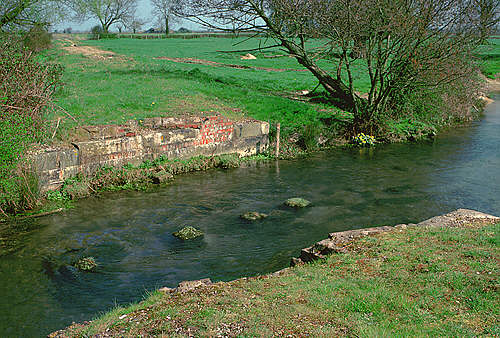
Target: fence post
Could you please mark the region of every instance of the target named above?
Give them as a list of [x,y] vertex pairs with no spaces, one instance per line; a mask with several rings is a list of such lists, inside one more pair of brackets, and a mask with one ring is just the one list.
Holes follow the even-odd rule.
[[276,153],[275,155],[277,159],[279,157],[280,147],[280,124],[278,121],[277,126],[276,143]]

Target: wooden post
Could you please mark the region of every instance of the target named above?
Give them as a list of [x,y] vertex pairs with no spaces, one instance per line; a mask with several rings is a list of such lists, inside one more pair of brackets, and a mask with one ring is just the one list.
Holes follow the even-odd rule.
[[276,153],[275,155],[277,159],[279,157],[280,145],[280,124],[278,121],[277,126],[276,143]]

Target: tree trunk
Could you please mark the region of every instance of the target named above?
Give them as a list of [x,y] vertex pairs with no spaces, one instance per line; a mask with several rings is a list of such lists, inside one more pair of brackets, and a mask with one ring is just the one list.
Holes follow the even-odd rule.
[[316,65],[308,56],[306,52],[302,50],[286,37],[282,34],[281,30],[277,28],[263,10],[256,6],[252,6],[257,13],[267,25],[274,36],[274,37],[280,41],[282,46],[288,50],[289,54],[295,57],[297,61],[311,72],[318,80],[331,97],[339,100],[336,105],[343,109],[351,111],[355,108],[355,94],[350,92],[348,87],[339,79],[336,79]]
[[167,15],[165,18],[165,33],[167,37],[169,34],[169,19]]
[[109,30],[109,25],[104,23],[102,25],[103,32],[104,34],[108,34]]
[[354,109],[355,105],[354,98],[349,89],[342,81],[334,78],[329,74],[316,65],[313,61],[308,58],[306,54],[298,55],[296,51],[292,51],[292,53],[299,63],[309,70],[318,80],[319,82],[330,95],[331,96],[340,100],[339,104],[341,108],[348,110]]

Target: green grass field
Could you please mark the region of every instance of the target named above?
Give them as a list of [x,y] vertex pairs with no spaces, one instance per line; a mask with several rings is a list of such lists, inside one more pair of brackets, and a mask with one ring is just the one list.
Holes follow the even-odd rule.
[[301,337],[307,336],[322,337],[349,336],[354,337],[426,337],[449,336],[471,337],[500,335],[499,318],[500,314],[498,289],[499,267],[500,225],[477,225],[449,228],[413,228],[365,238],[351,243],[349,253],[332,255],[325,260],[293,268],[279,276],[257,278],[217,284],[183,294],[154,293],[141,303],[118,308],[85,325],[76,325],[65,331],[63,336],[80,337],[105,335],[129,337],[148,336],[219,336],[262,337],[280,336]]
[[[150,40],[123,38],[99,40],[78,40],[77,45],[89,46],[116,53],[114,58],[98,58],[68,53],[61,48],[70,44],[65,39],[56,41],[54,47],[43,55],[46,60],[58,62],[65,66],[64,80],[65,86],[56,94],[57,104],[72,115],[80,125],[101,124],[118,124],[130,119],[139,119],[156,116],[208,113],[217,112],[233,118],[250,117],[266,121],[281,122],[285,132],[308,124],[319,125],[320,118],[333,117],[332,121],[347,121],[352,115],[326,104],[306,102],[298,97],[297,92],[314,89],[319,82],[299,65],[295,59],[286,56],[269,58],[285,54],[277,48],[252,52],[257,60],[241,60],[240,56],[247,53],[224,53],[220,51],[242,50],[271,45],[273,41],[243,38],[158,39]],[[500,40],[492,38],[492,44],[482,47],[478,54],[482,64],[481,69],[488,77],[494,77],[500,70]],[[281,69],[287,69],[279,72],[255,69],[239,69],[196,64],[179,63],[158,59],[158,57],[179,58],[193,58],[226,64]],[[354,67],[355,88],[359,93],[368,91],[369,83],[361,60]],[[60,112],[52,115],[52,119],[63,117],[63,125],[72,127],[76,123]],[[317,60],[318,64],[333,72],[333,64],[327,60]],[[322,41],[313,41],[312,45],[320,45]]]
[[481,62],[481,72],[489,78],[494,79],[499,77],[500,71],[500,37],[489,40],[489,44],[481,47],[478,53],[479,58]]
[[238,55],[215,52],[219,50],[241,49],[256,46],[255,40],[235,46],[231,45],[240,41],[225,38],[203,38],[188,40],[177,39],[151,40],[123,39],[88,41],[82,43],[119,54],[113,59],[99,59],[63,53],[57,47],[47,54],[46,58],[62,63],[66,69],[64,76],[65,87],[57,95],[58,104],[84,124],[119,123],[129,119],[166,115],[216,111],[233,117],[248,116],[263,120],[281,121],[288,125],[300,125],[317,121],[318,117],[331,115],[336,109],[326,105],[306,103],[288,98],[295,91],[312,90],[318,83],[309,72],[295,71],[272,72],[264,70],[226,68],[179,63],[156,59],[154,57],[195,58],[218,62],[259,67],[301,69],[295,59],[287,57],[268,59],[261,58],[261,54],[255,53],[257,60],[241,61]]

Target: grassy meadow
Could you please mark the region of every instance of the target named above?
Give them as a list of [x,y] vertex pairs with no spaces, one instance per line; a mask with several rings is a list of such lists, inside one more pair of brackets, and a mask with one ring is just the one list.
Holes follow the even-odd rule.
[[499,271],[500,225],[471,224],[455,228],[411,228],[357,240],[350,244],[348,253],[330,255],[327,259],[289,269],[279,276],[266,276],[215,284],[186,293],[164,293],[157,291],[148,296],[143,302],[126,307],[119,307],[87,324],[76,324],[60,333],[62,337],[115,336],[131,337],[146,336],[182,336],[299,337],[308,336],[331,337],[339,336],[368,337],[411,336],[427,337],[448,336],[472,337],[500,335],[500,315],[498,285]]
[[487,77],[491,79],[499,79],[500,69],[500,36],[497,36],[489,40],[489,44],[482,46],[478,51],[478,57],[480,61],[480,68],[482,73]]
[[[73,116],[77,122],[61,112],[52,114],[51,119],[62,118],[64,126],[100,124],[118,124],[127,120],[158,116],[166,116],[217,112],[233,118],[250,117],[266,121],[281,122],[285,133],[307,125],[323,126],[321,121],[327,118],[335,130],[342,129],[342,123],[351,119],[351,114],[317,100],[306,100],[297,92],[312,91],[319,82],[293,58],[287,56],[278,48],[265,49],[250,52],[258,58],[254,60],[240,60],[246,52],[224,53],[233,50],[244,50],[273,45],[273,40],[243,37],[236,38],[158,39],[135,39],[129,38],[94,40],[71,39],[66,36],[55,41],[53,48],[43,54],[42,58],[63,64],[65,68],[63,80],[65,85],[56,95],[57,104]],[[483,73],[493,79],[500,71],[500,39],[490,39],[490,45],[482,47],[478,52],[478,60]],[[272,71],[260,69],[239,69],[200,64],[188,64],[159,59],[157,57],[202,59],[212,62],[258,68],[272,68],[282,71]],[[78,46],[88,46],[115,53],[115,57],[87,56],[65,50],[73,41]],[[368,91],[369,81],[362,60],[354,65],[354,77],[356,90],[361,93]],[[334,65],[327,60],[317,59],[318,64],[328,70],[334,72]],[[322,41],[312,41],[312,47],[321,45]],[[321,99],[322,87],[315,90]]]
[[[72,115],[82,124],[115,124],[131,119],[167,115],[180,115],[215,111],[235,118],[247,116],[262,120],[278,121],[291,128],[308,124],[317,124],[320,118],[337,117],[341,120],[349,119],[352,115],[325,104],[305,102],[290,97],[297,97],[296,91],[313,90],[318,84],[317,80],[300,66],[295,59],[288,56],[268,58],[285,54],[276,48],[253,53],[257,60],[241,60],[240,56],[247,53],[224,53],[219,51],[249,49],[272,42],[245,38],[232,39],[228,38],[166,39],[144,40],[123,38],[117,39],[76,41],[78,45],[85,45],[116,53],[114,58],[98,58],[69,53],[62,48],[69,45],[68,41],[55,41],[55,47],[44,54],[45,59],[63,64],[65,68],[64,80],[65,86],[57,94],[58,105]],[[158,59],[156,57],[183,58],[195,58],[227,64],[280,69],[286,71],[272,71],[253,69],[240,69],[181,63]],[[359,73],[357,79],[361,91],[368,88],[367,80]],[[327,69],[333,65],[325,60],[318,60]],[[60,112],[60,118],[66,116]]]

